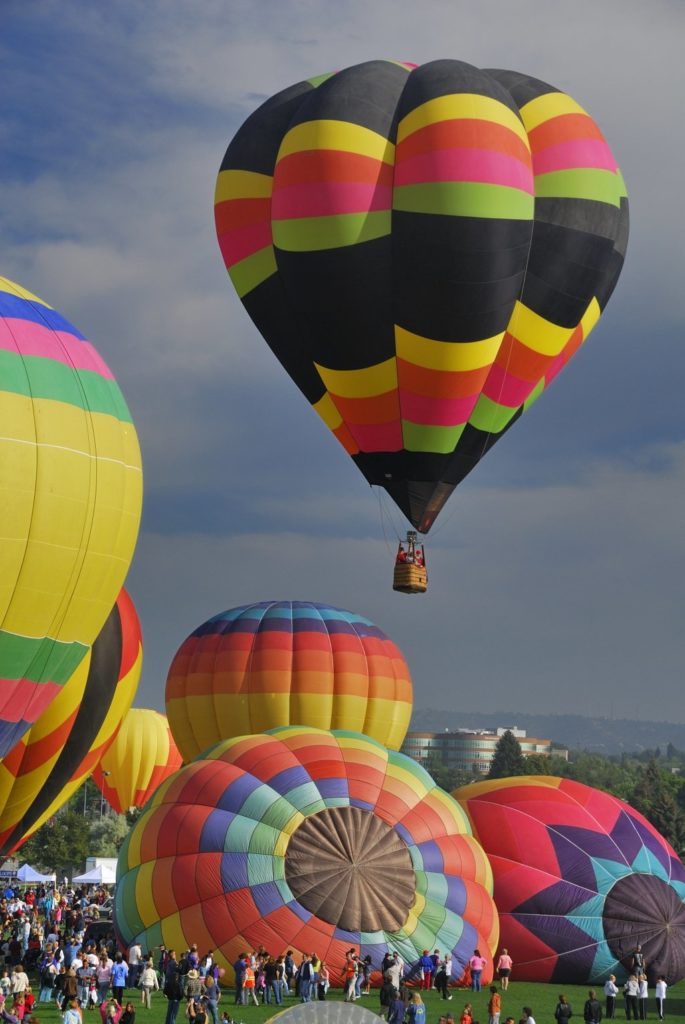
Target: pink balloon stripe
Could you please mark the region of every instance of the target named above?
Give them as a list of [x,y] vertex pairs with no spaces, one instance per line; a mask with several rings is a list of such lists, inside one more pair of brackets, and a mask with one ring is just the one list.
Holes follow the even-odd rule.
[[352,424],[348,422],[345,425],[359,446],[361,451],[367,452],[382,451],[400,451],[403,447],[403,441],[400,420],[395,420],[390,422],[381,424],[365,425]]
[[107,380],[114,380],[113,374],[92,344],[63,331],[56,331],[49,327],[27,320],[11,318],[0,320],[0,348],[27,357],[39,357],[74,366],[78,370],[86,370],[96,373]]
[[0,718],[7,722],[15,723],[24,720],[34,723],[62,688],[54,682],[36,682],[23,678],[18,680],[0,677]]
[[516,408],[524,402],[534,388],[535,383],[515,377],[496,364],[492,364],[487,379],[483,388],[483,394],[495,403],[511,408]]
[[415,394],[404,390],[400,390],[400,405],[402,418],[417,424],[441,426],[456,426],[467,422],[477,399],[477,394],[463,398],[449,399],[434,398]]
[[237,228],[219,237],[219,244],[226,267],[230,267],[258,251],[272,245],[272,234],[270,222],[267,221],[260,223]]
[[390,210],[392,203],[392,190],[390,186],[377,183],[337,182],[333,181],[306,183],[279,188],[277,175],[274,182],[272,201],[272,217],[279,220],[306,217],[314,217],[385,210]]
[[395,186],[441,181],[461,181],[476,182],[514,187],[532,195],[534,191],[533,173],[529,164],[525,164],[516,158],[496,151],[457,147],[452,149],[422,153],[404,160],[398,160],[395,171]]
[[533,167],[535,175],[568,169],[583,168],[594,168],[605,169],[613,172],[617,171],[617,164],[607,143],[598,139],[579,138],[554,145],[534,153],[533,158]]

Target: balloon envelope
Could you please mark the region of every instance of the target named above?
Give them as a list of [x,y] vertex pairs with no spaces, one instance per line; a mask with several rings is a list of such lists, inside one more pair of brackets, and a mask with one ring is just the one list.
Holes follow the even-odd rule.
[[181,766],[182,759],[171,733],[166,717],[153,710],[132,708],[124,718],[113,742],[103,756],[93,772],[94,780],[110,805],[118,813],[123,813],[133,807],[142,807],[160,784]]
[[0,549],[0,756],[4,756],[56,697],[96,639],[117,598],[133,554],[141,512],[142,474],[137,436],[125,402],[110,370],[90,343],[57,312],[19,286],[0,277],[0,534],[3,539]]
[[298,83],[270,98],[247,119],[227,148],[214,197],[217,236],[225,264],[245,308],[281,363],[370,483],[384,487],[416,528],[426,533],[456,485],[534,401],[581,346],[604,309],[620,273],[627,243],[628,219],[625,187],[614,158],[596,123],[569,95],[524,73],[479,69],[455,60],[439,60],[421,66],[378,60]]
[[272,601],[243,606],[223,612],[198,627],[181,645],[168,671],[165,706],[172,731],[186,762],[222,739],[290,724],[301,724],[321,728],[348,728],[364,733],[395,750],[401,746],[408,727],[412,708],[412,688],[408,666],[398,647],[371,621],[355,613],[311,602]]
[[661,972],[673,983],[685,975],[685,869],[672,848],[645,818],[618,798],[568,779],[533,776],[486,781],[458,789],[454,795],[468,812],[475,834],[488,855],[494,875],[496,904],[500,915],[502,945],[515,953],[515,976],[521,980],[561,983],[601,983],[611,974],[624,979],[634,945],[641,943],[653,984]]
[[415,963],[425,946],[452,952],[455,977],[460,977],[474,948],[491,949],[498,939],[497,919],[489,892],[491,876],[486,857],[470,835],[463,810],[416,763],[361,734],[291,726],[260,735],[238,737],[217,745],[159,786],[120,850],[115,901],[117,930],[125,946],[137,940],[146,950],[163,943],[169,948],[188,948],[189,941],[214,950],[220,964],[231,969],[240,952],[262,946],[271,951],[315,951],[329,966],[334,983],[339,983],[346,951],[353,945],[378,968],[388,947],[398,951],[407,963]]
[[115,729],[132,702],[138,684],[142,662],[142,640],[139,620],[130,596],[122,589],[115,605],[93,646],[61,691],[35,724],[0,763],[0,853],[7,853],[16,849],[72,796],[91,772],[103,749],[112,741]]

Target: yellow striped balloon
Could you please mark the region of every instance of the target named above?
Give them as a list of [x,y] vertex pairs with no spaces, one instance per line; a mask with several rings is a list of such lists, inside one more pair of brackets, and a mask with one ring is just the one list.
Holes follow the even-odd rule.
[[182,758],[175,743],[165,716],[153,710],[132,708],[125,717],[115,739],[93,772],[93,778],[111,807],[120,814],[133,807],[142,807],[160,784],[181,767]]
[[0,757],[5,755],[59,694],[99,634],[118,596],[134,551],[142,504],[142,471],[138,440],[128,409],[113,375],[92,345],[55,310],[16,284],[0,277],[0,559]]
[[32,727],[0,763],[0,855],[15,850],[75,793],[114,738],[116,731],[134,699],[142,664],[142,638],[137,613],[129,595],[122,589],[116,604],[93,646],[55,699]]

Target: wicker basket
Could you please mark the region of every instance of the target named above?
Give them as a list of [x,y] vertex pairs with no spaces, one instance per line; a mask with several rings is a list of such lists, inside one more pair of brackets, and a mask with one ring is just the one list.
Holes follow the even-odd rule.
[[427,590],[427,571],[425,567],[414,563],[397,563],[394,568],[393,590],[408,594],[423,593]]

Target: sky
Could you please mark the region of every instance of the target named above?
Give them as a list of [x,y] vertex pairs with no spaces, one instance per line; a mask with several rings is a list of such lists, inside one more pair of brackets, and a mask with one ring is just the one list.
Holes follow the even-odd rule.
[[[416,707],[512,712],[572,713],[685,722],[683,608],[685,459],[683,229],[682,41],[685,25],[683,0],[517,0],[424,0],[422,4],[397,0],[118,0],[107,5],[75,0],[0,0],[0,57],[4,71],[0,114],[0,271],[53,305],[91,339],[113,370],[131,409],[143,452],[145,497],[141,532],[127,583],[142,622],[146,655],[136,705],[163,709],[166,671],[184,637],[211,615],[254,600],[293,599],[327,603],[367,615],[398,643],[411,666]],[[547,392],[456,491],[427,540],[429,592],[420,598],[391,592],[396,534],[407,527],[398,511],[370,487],[271,355],[233,292],[215,239],[213,187],[226,146],[244,119],[265,99],[294,81],[383,56],[420,63],[451,56],[478,66],[520,69],[569,92],[598,121],[622,169],[631,202],[631,235],[623,277],[589,342]]]

